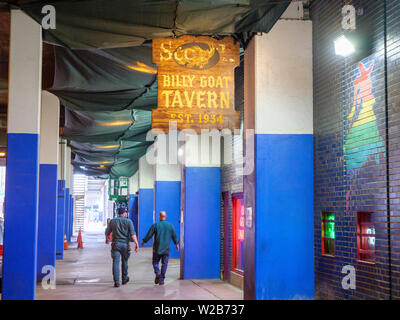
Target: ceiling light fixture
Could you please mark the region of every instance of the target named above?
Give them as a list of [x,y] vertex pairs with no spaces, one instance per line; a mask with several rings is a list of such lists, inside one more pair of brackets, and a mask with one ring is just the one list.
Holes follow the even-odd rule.
[[108,127],[115,126],[131,125],[134,122],[131,120],[129,121],[121,121],[105,122],[99,122],[99,125],[102,126]]
[[128,68],[135,71],[147,73],[152,74],[157,74],[157,69],[156,69],[141,62],[137,61],[136,64],[137,65],[127,65]]
[[113,149],[118,148],[120,147],[119,143],[118,145],[110,145],[102,146],[98,146],[95,148],[106,149]]

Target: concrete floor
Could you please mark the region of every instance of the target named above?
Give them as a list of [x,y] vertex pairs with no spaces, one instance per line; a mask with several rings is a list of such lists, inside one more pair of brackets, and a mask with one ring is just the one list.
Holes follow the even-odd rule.
[[57,280],[56,289],[43,289],[40,282],[38,283],[36,299],[41,300],[95,300],[99,299],[114,300],[134,300],[139,299],[148,300],[184,300],[188,299],[199,300],[211,300],[228,299],[237,300],[242,299],[242,291],[231,285],[218,279],[203,280],[179,280],[179,259],[170,259],[165,286],[154,285],[154,275],[151,264],[151,248],[141,248],[138,253],[132,253],[129,262],[129,270],[130,282],[119,288],[113,288],[112,269],[112,262],[110,252],[110,245],[104,244],[104,235],[98,231],[88,231],[83,236],[84,249],[76,249],[76,242],[70,243],[69,249],[65,251],[64,260],[58,260],[56,266],[56,276]]

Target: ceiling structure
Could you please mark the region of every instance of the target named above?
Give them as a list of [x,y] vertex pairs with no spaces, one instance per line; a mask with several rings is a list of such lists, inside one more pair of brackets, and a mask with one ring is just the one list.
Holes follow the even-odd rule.
[[146,135],[151,127],[151,110],[157,107],[157,70],[151,59],[151,40],[160,37],[176,37],[182,35],[207,35],[215,37],[232,36],[244,47],[255,32],[268,32],[291,2],[284,0],[217,0],[213,1],[197,0],[64,0],[54,1],[22,0],[8,1],[0,0],[0,106],[6,107],[7,101],[8,53],[10,8],[19,8],[40,23],[43,17],[42,7],[48,3],[56,8],[56,29],[43,30],[44,48],[43,55],[43,89],[48,90],[58,96],[64,109],[62,115],[63,137],[68,139],[72,152],[75,171],[101,177],[130,177],[137,171],[139,158],[144,155],[151,142],[146,141]]

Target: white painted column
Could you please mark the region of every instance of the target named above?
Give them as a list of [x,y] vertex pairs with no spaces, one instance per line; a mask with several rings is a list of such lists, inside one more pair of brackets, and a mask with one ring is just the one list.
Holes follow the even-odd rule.
[[[154,214],[153,210],[154,206],[153,200],[154,192],[154,165],[148,163],[145,155],[139,159],[139,171],[138,175],[139,183],[139,202],[138,206],[139,210],[138,227],[138,232],[140,241],[144,238],[147,232],[151,226],[154,222]],[[152,241],[149,241],[145,246],[147,247],[152,246]]]
[[64,233],[67,238],[68,241],[70,241],[69,232],[70,232],[71,214],[71,149],[67,144],[66,151],[65,176],[65,187],[66,192],[65,199],[65,205],[64,226]]
[[139,209],[139,197],[138,193],[139,189],[139,172],[137,171],[134,175],[129,178],[128,182],[129,200],[128,204],[129,212],[129,217],[132,221],[135,229],[136,234],[138,234],[138,225],[139,213],[138,215]]
[[[46,91],[42,91],[41,102],[41,121],[40,144],[40,153],[39,200],[38,229],[37,274],[39,280],[49,272],[46,266],[53,266],[55,269],[56,253],[57,203],[57,174],[59,143],[59,99],[54,95]],[[41,272],[43,267],[45,267],[45,272]]]
[[137,171],[133,176],[129,178],[129,194],[135,194],[139,189],[139,183],[138,178],[139,174]]
[[60,180],[64,181],[64,187],[65,187],[66,167],[66,140],[62,138],[60,138],[59,141],[59,147],[58,166],[58,180]]
[[58,170],[58,191],[57,214],[57,223],[56,246],[56,259],[63,259],[64,249],[64,244],[63,246],[64,238],[65,217],[66,195],[66,167],[67,143],[65,139],[60,138],[59,143],[59,156],[58,163],[59,161]]
[[[268,34],[258,35],[253,38],[245,53],[245,129],[255,129],[254,148],[255,171],[250,175],[244,177],[244,202],[245,212],[244,275],[245,299],[293,299],[314,297],[314,244],[313,235],[314,223],[313,200],[313,93],[312,70],[312,22],[303,20],[279,20]],[[292,268],[295,260],[296,267]]]
[[36,291],[37,251],[38,186],[39,172],[39,144],[41,89],[42,45],[41,26],[20,10],[11,9],[10,39],[8,121],[8,139],[5,202],[5,227],[4,250],[3,283],[2,300],[23,299],[34,300]]

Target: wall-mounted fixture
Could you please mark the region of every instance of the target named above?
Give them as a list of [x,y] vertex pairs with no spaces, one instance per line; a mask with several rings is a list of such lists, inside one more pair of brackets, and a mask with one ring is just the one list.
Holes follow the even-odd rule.
[[345,35],[341,35],[341,36],[337,38],[334,42],[335,50],[336,55],[340,55],[341,56],[346,57],[354,53],[355,51],[354,45],[352,43]]

